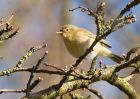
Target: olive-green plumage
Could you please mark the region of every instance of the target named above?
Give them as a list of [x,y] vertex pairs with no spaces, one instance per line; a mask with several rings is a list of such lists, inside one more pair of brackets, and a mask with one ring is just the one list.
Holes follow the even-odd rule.
[[[77,27],[77,26],[72,25],[68,24],[69,25],[64,25],[60,30],[60,32],[56,32],[60,34],[64,41],[66,47],[69,52],[72,56],[77,58],[84,54],[86,51],[91,45],[95,39],[96,35],[93,34],[89,31],[85,29]],[[95,45],[92,52],[90,54],[92,55],[90,55],[93,59],[96,55],[99,56],[106,56],[108,57],[114,61],[118,63],[120,63],[122,60],[123,59],[119,56],[112,53],[108,48],[112,48],[111,47],[108,42],[102,39],[102,40]]]

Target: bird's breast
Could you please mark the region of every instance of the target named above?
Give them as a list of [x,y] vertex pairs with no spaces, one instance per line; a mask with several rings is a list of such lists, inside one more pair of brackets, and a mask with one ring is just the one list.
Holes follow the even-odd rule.
[[72,56],[77,58],[84,54],[85,52],[90,46],[89,43],[90,45],[89,39],[80,40],[76,41],[78,40],[72,40],[64,39],[65,45],[67,49]]

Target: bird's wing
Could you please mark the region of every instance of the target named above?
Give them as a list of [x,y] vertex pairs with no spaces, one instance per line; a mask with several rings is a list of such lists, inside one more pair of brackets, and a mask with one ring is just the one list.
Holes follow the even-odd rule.
[[[95,41],[96,35],[87,30],[83,29],[82,28],[82,32],[80,31],[78,32],[80,32],[84,35],[94,39]],[[106,40],[102,39],[103,40],[100,40],[101,45],[102,45],[108,48],[112,48],[112,47]],[[83,31],[84,31],[84,32],[83,33]]]
[[[108,48],[112,48],[112,47],[106,40],[102,39],[103,40],[100,40],[101,45],[102,45]],[[96,35],[90,32],[89,31],[88,36],[94,39],[96,38]]]

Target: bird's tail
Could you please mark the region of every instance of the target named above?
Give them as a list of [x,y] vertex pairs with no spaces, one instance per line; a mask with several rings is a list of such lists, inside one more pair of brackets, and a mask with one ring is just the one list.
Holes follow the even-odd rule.
[[109,55],[110,59],[111,59],[116,62],[119,63],[121,63],[123,60],[123,58],[117,55],[112,53],[113,54]]

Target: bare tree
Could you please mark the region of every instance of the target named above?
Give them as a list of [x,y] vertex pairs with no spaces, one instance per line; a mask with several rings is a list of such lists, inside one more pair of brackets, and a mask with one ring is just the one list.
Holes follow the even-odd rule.
[[[97,30],[97,35],[95,40],[87,51],[75,61],[75,63],[65,68],[59,68],[58,66],[50,64],[47,62],[43,62],[43,61],[48,54],[48,51],[44,52],[43,56],[37,61],[36,65],[35,65],[30,68],[26,68],[22,66],[25,61],[35,52],[42,49],[47,47],[47,44],[43,44],[42,46],[35,46],[33,47],[23,56],[21,58],[14,67],[4,71],[0,72],[0,77],[5,76],[7,76],[13,73],[17,72],[21,73],[22,72],[29,72],[30,74],[29,79],[27,83],[25,88],[19,90],[7,89],[2,89],[1,88],[0,93],[12,92],[19,93],[25,93],[25,96],[20,98],[23,99],[54,99],[58,97],[62,99],[65,94],[69,94],[69,96],[73,99],[87,99],[91,97],[89,96],[85,97],[80,94],[76,93],[75,91],[79,89],[87,89],[83,91],[89,91],[91,92],[101,99],[105,99],[98,91],[89,87],[89,85],[103,80],[116,87],[119,89],[129,97],[129,99],[140,99],[140,96],[129,82],[135,75],[140,73],[140,54],[139,52],[140,46],[131,49],[123,55],[123,59],[122,63],[109,66],[100,61],[99,63],[96,62],[97,58],[94,58],[92,62],[88,71],[77,71],[77,68],[79,65],[84,59],[92,50],[95,45],[102,39],[104,39],[113,32],[114,32],[120,29],[129,24],[131,24],[136,21],[136,17],[129,10],[136,6],[140,3],[140,0],[134,0],[130,2],[120,11],[120,12],[118,16],[115,18],[108,21],[105,20],[104,14],[104,10],[106,7],[106,2],[103,2],[99,3],[96,10],[93,10],[89,8],[80,6],[76,8],[69,10],[70,11],[80,10],[82,12],[86,13],[86,14],[95,18],[95,22]],[[61,80],[58,83],[51,86],[45,88],[36,92],[32,92],[32,90],[44,79],[40,77],[37,77],[34,81],[35,75],[38,73],[43,73],[53,75],[63,76]],[[14,36],[19,32],[19,28],[13,30],[13,26],[10,23],[10,22],[14,15],[12,14],[8,21],[5,22],[1,21],[0,26],[2,28],[0,31],[0,42],[4,43],[3,42]],[[124,77],[121,76],[117,74],[119,72],[124,69],[130,68],[129,67],[133,68],[131,72],[131,73]],[[44,69],[43,70],[40,66],[42,62],[46,68]],[[100,68],[95,67],[99,64]],[[48,67],[51,68],[49,71]]]

